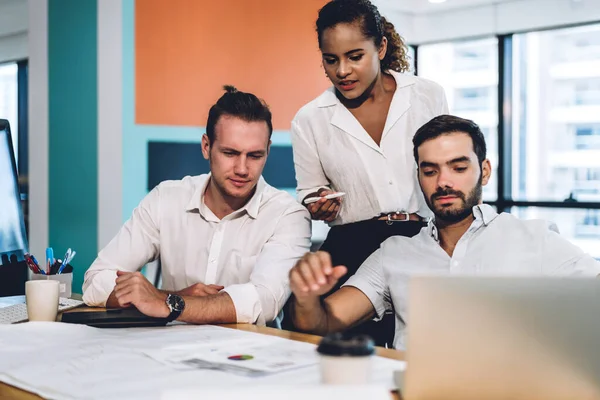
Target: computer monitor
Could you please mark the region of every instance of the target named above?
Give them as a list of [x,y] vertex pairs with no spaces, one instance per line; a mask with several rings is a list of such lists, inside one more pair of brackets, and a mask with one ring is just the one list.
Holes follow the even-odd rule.
[[19,190],[16,164],[11,135],[10,126],[8,120],[0,119],[0,230],[0,265],[13,264],[24,260],[24,255],[28,250],[28,246]]

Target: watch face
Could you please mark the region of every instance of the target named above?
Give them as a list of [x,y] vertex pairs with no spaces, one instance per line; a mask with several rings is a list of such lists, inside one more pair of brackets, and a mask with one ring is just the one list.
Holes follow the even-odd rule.
[[168,298],[168,302],[171,307],[172,311],[182,311],[185,306],[185,303],[182,297],[175,295],[171,294]]

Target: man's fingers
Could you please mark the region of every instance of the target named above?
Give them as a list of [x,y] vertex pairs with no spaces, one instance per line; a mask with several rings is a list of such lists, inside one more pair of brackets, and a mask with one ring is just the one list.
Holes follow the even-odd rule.
[[117,275],[116,282],[119,283],[127,281],[131,279],[137,279],[141,278],[145,279],[141,273],[139,272],[133,272],[117,271]]
[[119,305],[124,308],[128,307],[134,304],[132,302],[130,299],[131,297],[131,294],[127,294],[125,295],[124,295],[120,298],[118,300]]
[[333,270],[332,277],[333,277],[337,280],[343,276],[347,273],[347,267],[341,265],[333,268]]
[[327,275],[331,274],[332,270],[332,264],[331,257],[329,253],[325,251],[319,251],[315,253],[314,252],[314,256],[319,259],[320,265],[321,263],[323,274]]
[[297,293],[298,292],[306,293],[310,290],[297,268],[296,267],[290,271],[290,286],[292,290],[293,291]]
[[208,295],[214,295],[219,293],[219,290],[213,287],[206,286],[204,289],[204,293]]
[[313,269],[309,261],[306,260],[298,265],[298,270],[302,277],[306,286],[312,291],[318,290],[319,286],[313,274]]
[[120,287],[122,288],[131,286],[135,286],[139,284],[140,284],[140,280],[136,279],[133,278],[135,277],[131,277],[127,276],[129,277],[123,277],[123,279],[117,278],[115,287]]
[[218,290],[219,290],[219,291],[224,289],[224,286],[220,285],[210,284],[207,286],[215,289]]
[[115,289],[115,296],[119,304],[119,305],[123,306],[130,303],[130,298],[133,291],[132,288],[128,287],[127,288],[123,288]]
[[318,286],[317,287],[313,286],[313,290],[318,290],[319,286],[326,284],[327,280],[324,273],[324,268],[327,266],[322,263],[321,258],[315,255],[311,255],[313,256],[309,258],[309,262],[312,274]]
[[122,271],[117,271],[117,277],[115,281],[117,283],[119,283],[131,278],[132,274],[133,273]]

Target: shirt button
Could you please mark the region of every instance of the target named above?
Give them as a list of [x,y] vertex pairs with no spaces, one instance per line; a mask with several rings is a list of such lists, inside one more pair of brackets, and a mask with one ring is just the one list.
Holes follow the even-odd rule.
[[459,261],[453,261],[452,264],[453,267],[457,267],[459,263],[457,262]]

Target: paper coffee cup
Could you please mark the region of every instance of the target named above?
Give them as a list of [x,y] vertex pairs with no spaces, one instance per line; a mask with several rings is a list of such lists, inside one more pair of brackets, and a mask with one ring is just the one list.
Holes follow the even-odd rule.
[[375,351],[374,341],[366,335],[360,335],[349,337],[337,333],[326,336],[322,339],[317,349],[321,359],[320,364],[322,383],[327,384],[368,384],[370,379],[372,364],[372,357]]
[[25,287],[27,312],[29,321],[56,321],[59,302],[59,282],[54,280],[34,280],[26,282]]

